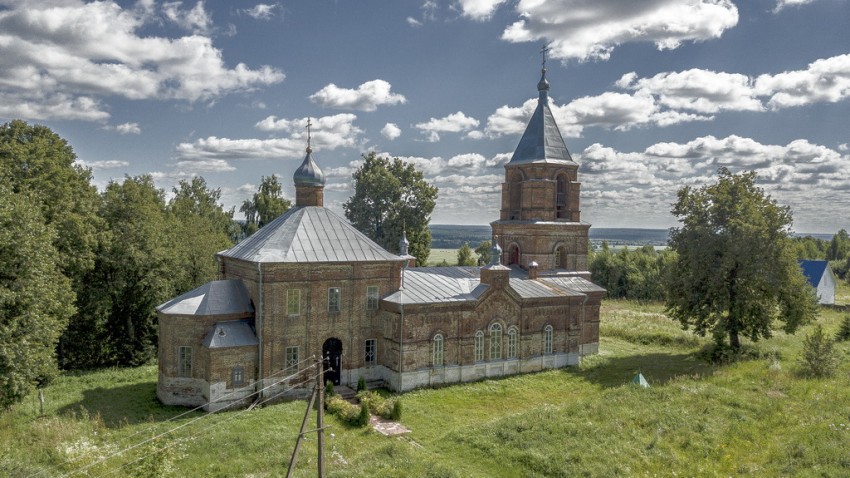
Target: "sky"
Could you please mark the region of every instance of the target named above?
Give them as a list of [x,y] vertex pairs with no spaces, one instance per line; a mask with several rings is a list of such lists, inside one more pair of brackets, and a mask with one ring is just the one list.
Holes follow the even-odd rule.
[[440,190],[432,224],[486,224],[497,219],[504,169],[536,104],[542,46],[549,45],[550,104],[572,157],[580,164],[582,220],[598,227],[666,228],[678,225],[670,211],[679,188],[714,182],[719,167],[758,172],[758,184],[778,202],[792,207],[795,232],[832,233],[850,223],[850,0],[554,0],[344,1],[306,0],[269,3],[214,1],[162,1],[0,0],[0,123],[17,118],[50,127],[72,145],[81,164],[91,169],[98,189],[129,176],[149,174],[168,195],[180,180],[202,175],[210,187],[220,189],[223,206],[236,208],[256,190],[262,176],[279,175],[286,197],[294,198],[292,175],[305,156],[307,119],[311,117],[313,155],[327,176],[324,203],[342,216],[342,205],[352,193],[351,177],[364,153],[373,151],[413,163]]

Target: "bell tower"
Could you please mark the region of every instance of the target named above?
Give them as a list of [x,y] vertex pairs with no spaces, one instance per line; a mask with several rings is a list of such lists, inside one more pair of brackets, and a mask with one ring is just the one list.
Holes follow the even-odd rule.
[[588,232],[591,225],[580,221],[580,184],[577,177],[578,164],[574,162],[565,144],[548,103],[549,82],[546,77],[546,54],[549,47],[542,47],[543,65],[537,88],[539,93],[538,104],[511,159],[505,166],[505,180],[502,186],[500,219],[490,224],[495,238],[503,251],[503,264],[516,265],[527,269],[532,262],[537,262],[540,272],[588,276],[587,265]]

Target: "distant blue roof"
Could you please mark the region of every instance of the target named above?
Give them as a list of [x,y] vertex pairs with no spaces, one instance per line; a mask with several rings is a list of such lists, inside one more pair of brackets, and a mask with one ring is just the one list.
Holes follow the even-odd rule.
[[810,285],[817,288],[824,273],[824,272],[828,266],[828,262],[824,260],[797,260]]

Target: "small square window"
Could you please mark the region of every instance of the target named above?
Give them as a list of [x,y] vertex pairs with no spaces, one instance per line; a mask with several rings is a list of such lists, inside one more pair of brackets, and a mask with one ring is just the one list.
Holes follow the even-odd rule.
[[240,386],[244,384],[244,371],[243,367],[239,366],[233,368],[231,372],[231,382],[233,386]]
[[178,377],[192,377],[192,348],[187,346],[180,346],[178,352]]
[[287,315],[292,316],[296,316],[300,315],[301,311],[301,289],[288,289],[286,297],[286,311]]
[[366,306],[367,310],[377,310],[379,301],[379,290],[378,286],[367,286],[367,297]]
[[297,368],[299,361],[299,347],[295,346],[290,346],[285,349],[286,368],[289,369],[293,368]]
[[328,288],[328,312],[340,312],[340,288]]
[[377,348],[377,339],[367,339],[365,342],[365,356],[364,361],[366,366],[373,366],[376,364]]

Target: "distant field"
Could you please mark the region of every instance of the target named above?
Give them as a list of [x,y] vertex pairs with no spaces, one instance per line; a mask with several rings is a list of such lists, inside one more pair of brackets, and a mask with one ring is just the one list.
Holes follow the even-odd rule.
[[[777,331],[772,339],[745,344],[751,359],[720,367],[704,362],[700,351],[710,341],[683,331],[663,314],[662,306],[605,300],[602,310],[600,354],[584,358],[582,366],[404,394],[402,423],[413,432],[398,438],[385,437],[369,430],[350,428],[330,416],[326,445],[326,477],[492,477],[633,476],[850,476],[850,425],[846,395],[850,385],[850,342],[836,344],[842,362],[835,378],[815,380],[801,378],[796,371],[803,337],[812,330],[810,326],[791,336]],[[160,405],[155,396],[156,364],[142,367],[67,374],[46,388],[45,416],[39,416],[36,395],[0,415],[0,476],[18,477],[147,476],[273,477],[284,475],[304,410],[305,402],[283,403],[247,411],[235,411],[209,415]],[[298,477],[315,476],[316,439],[311,433],[303,446],[295,472]],[[829,335],[834,334],[845,312],[823,309],[820,320]],[[628,383],[640,371],[652,386],[646,390]]]
[[429,257],[427,265],[432,266],[436,265],[440,263],[444,260],[450,265],[456,265],[457,261],[457,249],[436,249],[432,248]]

